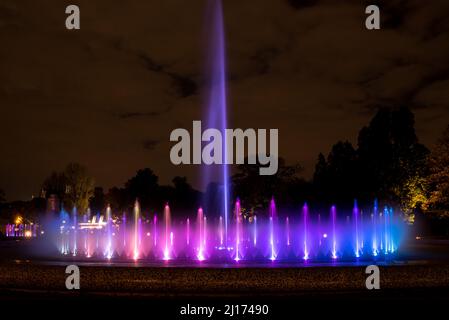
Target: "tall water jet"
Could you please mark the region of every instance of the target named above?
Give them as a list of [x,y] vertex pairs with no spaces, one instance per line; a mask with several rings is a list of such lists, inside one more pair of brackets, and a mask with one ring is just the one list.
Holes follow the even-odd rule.
[[223,225],[223,218],[221,215],[219,218],[219,238],[220,240],[219,249],[222,249],[224,244],[224,240]]
[[309,210],[307,204],[304,204],[302,211],[303,217],[303,233],[304,231],[303,240],[303,251],[304,253],[303,258],[304,260],[308,260],[309,259],[309,255],[308,236],[308,220]]
[[269,217],[269,229],[270,253],[270,260],[274,261],[275,259],[276,261],[276,251],[275,244],[276,246],[275,239],[275,228],[274,223],[275,225],[276,208],[274,198],[272,198],[270,202]]
[[[91,257],[89,235],[89,231],[87,228],[85,231],[84,229],[85,237],[85,254],[87,258],[89,258]],[[88,222],[90,218],[91,212],[90,208],[88,208],[86,213],[84,216],[84,221],[82,222],[86,223]]]
[[359,213],[360,218],[359,223],[359,242],[360,252],[363,253],[364,251],[364,245],[365,241],[364,236],[365,238],[364,229],[364,214],[363,210],[360,210],[360,215]]
[[394,252],[395,250],[394,238],[392,232],[392,224],[394,216],[393,208],[390,208],[389,213],[388,221],[389,237],[389,249],[390,253]]
[[374,202],[374,205],[372,219],[372,240],[373,238],[372,246],[372,250],[373,256],[377,256],[378,254],[378,246],[377,229],[378,209],[378,203],[377,198]]
[[289,219],[290,218],[286,217],[286,232],[287,242],[287,246],[290,246],[291,242],[290,244],[290,230]]
[[77,229],[78,225],[77,220],[77,211],[76,207],[74,207],[72,212],[73,222],[73,227],[72,225],[73,231],[73,248],[72,252],[73,256],[76,256],[78,251],[77,244],[78,239],[77,238]]
[[111,207],[109,204],[106,208],[106,235],[107,239],[105,256],[107,259],[111,259],[112,257],[112,222],[111,211]]
[[327,234],[322,235],[321,226],[321,216],[322,215],[318,214],[318,231],[319,247],[321,247],[322,243],[322,237],[327,237]]
[[[207,127],[217,129],[221,132],[223,137],[222,150],[225,160],[227,153],[227,140],[225,132],[227,125],[226,77],[225,70],[226,70],[225,53],[224,26],[221,0],[209,0],[206,24],[208,33],[207,68],[207,76],[208,92],[206,105],[206,111],[208,115]],[[227,249],[228,247],[229,199],[229,171],[226,159],[220,167],[219,177],[223,185],[221,201],[222,201],[222,213],[224,217],[224,244]],[[211,166],[205,166],[203,174],[205,181],[203,181],[204,187],[211,180]]]
[[127,230],[127,221],[126,212],[123,212],[122,220],[123,234],[123,252],[127,253]]
[[157,230],[158,232],[157,225],[157,216],[158,215],[154,214],[153,221],[153,238],[154,236],[153,241],[153,243],[155,251],[157,247],[157,238],[158,234]]
[[257,216],[254,216],[254,222],[253,239],[253,244],[255,248],[257,245]]
[[187,218],[186,223],[186,245],[189,246],[190,244],[190,220],[191,219]]
[[360,252],[359,233],[359,220],[358,222],[359,216],[359,210],[358,205],[356,200],[354,201],[353,214],[354,219],[355,237],[355,245],[354,243],[355,251],[355,257],[360,257]]
[[198,240],[197,238],[198,243],[197,248],[198,246],[197,253],[197,258],[200,262],[201,261],[205,260],[204,249],[205,249],[204,244],[204,238],[203,240],[204,234],[204,216],[203,209],[200,207],[197,212],[197,234]]
[[134,206],[134,241],[133,246],[134,244],[133,253],[133,259],[136,260],[139,258],[139,228],[140,210],[140,206],[138,200],[136,200]]
[[[99,251],[100,243],[100,235],[101,234],[97,233],[95,241],[95,250],[93,251],[97,252]],[[98,224],[101,226],[103,225],[103,216],[97,215]]]
[[171,260],[172,242],[171,236],[172,238],[171,231],[171,216],[170,209],[168,204],[166,204],[164,208],[164,215],[165,231],[164,236],[165,240],[165,244],[163,255],[163,259],[166,260]]
[[240,201],[238,198],[235,204],[235,219],[236,223],[235,240],[235,256],[234,260],[239,262],[241,253],[240,252],[241,232],[241,222],[242,224],[241,217],[241,210]]
[[142,247],[142,219],[143,218],[139,217],[138,222],[138,243],[139,253],[141,253],[143,252]]
[[[66,255],[70,253],[70,220],[69,214],[61,207],[60,215],[60,219],[61,223],[59,232],[60,238],[60,248],[61,254],[62,254]],[[12,232],[15,237],[16,234],[16,225],[12,225]]]
[[207,248],[207,218],[208,217],[204,216],[203,231],[203,242],[204,248]]
[[336,207],[334,204],[331,208],[331,214],[332,232],[332,240],[331,249],[332,259],[337,259],[337,248],[336,229]]
[[390,247],[391,247],[389,222],[390,218],[390,212],[388,208],[388,207],[385,206],[384,211],[384,254],[387,255],[390,251]]

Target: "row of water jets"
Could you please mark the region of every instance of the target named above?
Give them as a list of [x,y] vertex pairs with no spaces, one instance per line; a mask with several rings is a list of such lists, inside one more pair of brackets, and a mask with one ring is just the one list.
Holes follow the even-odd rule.
[[75,209],[70,215],[62,211],[59,229],[58,241],[61,254],[87,258],[110,259],[194,260],[198,261],[211,260],[225,261],[232,260],[283,260],[294,261],[350,259],[384,257],[396,252],[403,232],[401,220],[389,207],[379,210],[377,201],[368,213],[364,213],[355,202],[352,214],[341,217],[337,215],[337,208],[332,206],[328,215],[310,214],[307,204],[303,206],[301,212],[295,216],[278,217],[274,198],[270,203],[268,215],[265,219],[257,216],[243,217],[239,199],[235,202],[233,219],[229,224],[230,228],[226,228],[223,216],[209,222],[202,208],[198,208],[196,220],[193,224],[189,218],[182,219],[176,223],[172,222],[169,204],[165,205],[162,222],[158,222],[158,215],[143,217],[137,200],[134,207],[133,220],[129,222],[125,213],[120,217],[113,217],[110,206],[106,210],[106,217],[83,215],[80,222]]

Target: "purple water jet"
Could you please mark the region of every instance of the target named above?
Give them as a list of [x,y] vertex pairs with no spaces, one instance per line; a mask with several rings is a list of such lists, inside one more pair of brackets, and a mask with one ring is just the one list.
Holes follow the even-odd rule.
[[112,257],[112,224],[111,207],[108,205],[106,209],[106,213],[107,239],[107,244],[106,249],[105,256],[107,259],[111,259]]
[[198,249],[197,258],[200,262],[201,261],[205,260],[204,249],[205,251],[205,243],[204,239],[205,229],[204,221],[203,210],[202,208],[199,208],[197,214],[197,223]]
[[355,256],[358,257],[360,256],[360,252],[359,235],[359,225],[358,227],[359,219],[359,210],[358,206],[357,201],[354,201],[353,215],[354,219],[354,223],[355,233],[354,232],[355,240],[355,246],[354,244],[355,250]]
[[276,208],[274,198],[272,198],[270,202],[269,222],[270,234],[270,252],[271,250],[270,256],[270,260],[274,261],[275,259],[276,261],[276,251],[275,244],[276,246],[275,239],[275,226]]
[[173,236],[171,230],[171,215],[170,208],[168,204],[166,204],[164,208],[164,215],[165,231],[164,235],[165,245],[163,253],[163,256],[164,260],[170,260],[171,258],[172,250]]
[[242,222],[241,218],[241,213],[240,200],[237,199],[235,206],[235,223],[236,221],[235,228],[235,256],[234,260],[239,262],[240,258],[240,252],[241,232],[241,226]]
[[303,258],[304,260],[308,260],[309,259],[309,255],[308,236],[308,220],[309,210],[307,204],[304,204],[302,211],[303,217],[303,229],[304,227],[303,234],[303,247],[304,245],[303,252]]
[[333,205],[331,208],[331,214],[332,232],[332,259],[337,259],[337,248],[336,229],[336,214],[337,214],[335,205],[334,207]]
[[134,247],[133,256],[134,260],[140,259],[139,258],[139,228],[140,210],[140,206],[138,201],[136,199],[134,207]]
[[186,220],[186,245],[189,246],[190,244],[190,220],[188,217]]
[[[227,141],[225,129],[228,128],[226,88],[226,72],[225,49],[224,29],[222,4],[220,0],[209,0],[207,14],[207,20],[206,24],[208,33],[208,41],[206,82],[208,87],[206,107],[207,121],[207,127],[218,129],[222,134],[224,140],[222,146],[222,154],[227,156]],[[218,177],[223,186],[221,190],[221,210],[220,215],[224,215],[224,246],[228,249],[229,210],[230,202],[229,195],[230,191],[228,179],[229,179],[229,169],[226,160],[219,168]],[[210,166],[203,166],[203,185],[205,188],[212,178],[214,168]]]
[[257,245],[257,216],[254,216],[253,220],[254,225],[253,238],[253,246],[256,247]]

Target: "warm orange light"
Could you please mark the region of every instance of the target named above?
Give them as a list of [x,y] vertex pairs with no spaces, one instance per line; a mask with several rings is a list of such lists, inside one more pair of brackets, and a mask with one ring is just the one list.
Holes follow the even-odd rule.
[[29,230],[25,231],[25,234],[24,234],[26,238],[28,238],[32,237],[32,232]]
[[22,223],[23,219],[21,216],[17,216],[15,220],[15,224],[18,225]]

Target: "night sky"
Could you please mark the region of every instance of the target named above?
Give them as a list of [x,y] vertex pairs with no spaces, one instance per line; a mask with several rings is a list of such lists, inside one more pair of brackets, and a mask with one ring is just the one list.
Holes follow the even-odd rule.
[[[150,167],[159,175],[161,183],[169,183],[173,175],[187,175],[190,181],[197,183],[197,168],[190,166],[173,166],[169,158],[169,133],[180,126],[191,130],[192,120],[200,120],[204,101],[203,86],[205,39],[205,0],[159,0],[132,1],[104,0],[69,1],[2,0],[0,6],[0,188],[4,189],[8,200],[27,199],[38,193],[42,182],[53,170],[62,170],[68,162],[77,161],[87,166],[99,185],[107,189],[114,185],[121,185],[140,168]],[[409,106],[415,111],[417,132],[421,141],[431,148],[449,120],[449,0],[390,0],[369,2],[350,0],[224,0],[227,49],[229,104],[232,127],[251,128],[279,128],[280,155],[292,163],[297,161],[305,167],[304,176],[310,177],[319,152],[327,152],[338,139],[347,139],[356,144],[358,130],[368,122],[379,106]],[[372,3],[380,4],[382,12],[382,31],[365,30],[365,6]],[[76,3],[81,8],[81,30],[74,31],[65,29],[65,6]]]

